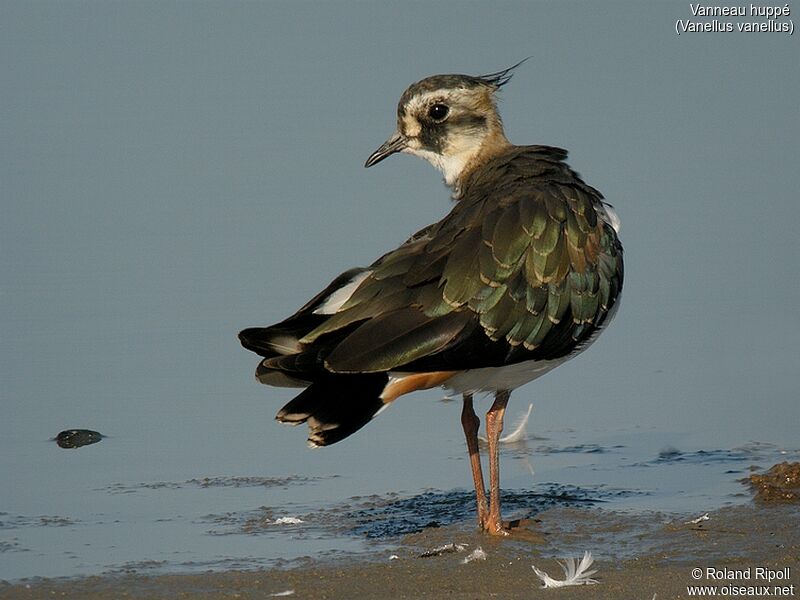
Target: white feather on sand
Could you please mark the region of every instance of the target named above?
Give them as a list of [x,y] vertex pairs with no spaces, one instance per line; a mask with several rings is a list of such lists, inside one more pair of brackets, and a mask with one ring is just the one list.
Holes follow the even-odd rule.
[[446,553],[462,552],[466,549],[468,545],[463,543],[449,543],[427,550],[419,555],[420,558],[439,556]]
[[300,524],[304,522],[303,520],[296,517],[280,517],[275,520],[274,524],[278,525],[295,524]]
[[471,562],[475,560],[486,560],[487,556],[486,552],[482,550],[482,547],[478,547],[468,555],[462,560],[462,564],[466,564]]
[[532,565],[534,572],[543,582],[543,588],[559,588],[569,586],[597,584],[598,582],[590,577],[598,571],[596,570],[588,570],[594,562],[594,560],[590,552],[586,551],[580,561],[576,565],[576,560],[571,557],[565,559],[563,563],[557,561],[563,571],[565,576],[565,580],[557,580],[552,578],[545,572]]
[[689,521],[685,522],[685,524],[698,524],[702,522],[703,521],[710,520],[709,514],[708,513],[704,513],[704,514],[696,518]]

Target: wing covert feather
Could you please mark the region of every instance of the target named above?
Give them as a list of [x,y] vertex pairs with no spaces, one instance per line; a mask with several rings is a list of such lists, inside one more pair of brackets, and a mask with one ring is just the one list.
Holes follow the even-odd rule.
[[[371,265],[370,274],[339,309],[300,338],[305,358],[293,362],[337,372],[376,372],[400,368],[412,370],[459,369],[562,356],[587,341],[613,310],[623,279],[622,249],[614,229],[597,215],[603,197],[560,161],[564,156],[540,147],[517,148],[515,156],[500,158],[474,174],[450,213]],[[291,361],[275,359],[288,366]],[[325,349],[311,353],[315,346]]]

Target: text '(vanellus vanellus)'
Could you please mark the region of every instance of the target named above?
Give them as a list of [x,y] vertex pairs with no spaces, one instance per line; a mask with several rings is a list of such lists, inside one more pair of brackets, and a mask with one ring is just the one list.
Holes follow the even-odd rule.
[[[246,329],[239,334],[243,346],[263,357],[256,370],[257,379],[268,385],[306,388],[278,412],[276,419],[287,424],[308,423],[311,446],[328,446],[354,433],[400,396],[416,390],[443,386],[463,395],[462,421],[470,458],[480,526],[490,534],[506,534],[500,511],[498,440],[511,391],[539,377],[585,349],[608,323],[616,310],[623,281],[623,251],[617,235],[618,221],[611,207],[564,162],[567,152],[550,146],[513,146],[505,137],[494,96],[511,78],[511,68],[485,76],[435,75],[409,86],[398,103],[396,132],[367,159],[367,168],[400,151],[422,157],[441,170],[456,202],[449,214],[366,267],[348,270],[286,320],[272,326]],[[494,401],[486,416],[491,491],[487,502],[476,434],[480,423],[473,409],[473,393],[494,392]]]

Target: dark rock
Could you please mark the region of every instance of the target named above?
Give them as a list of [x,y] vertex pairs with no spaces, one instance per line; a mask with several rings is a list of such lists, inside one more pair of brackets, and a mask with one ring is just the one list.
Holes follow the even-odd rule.
[[85,429],[71,429],[60,432],[56,437],[55,440],[59,447],[70,449],[78,448],[99,442],[104,436],[98,432]]

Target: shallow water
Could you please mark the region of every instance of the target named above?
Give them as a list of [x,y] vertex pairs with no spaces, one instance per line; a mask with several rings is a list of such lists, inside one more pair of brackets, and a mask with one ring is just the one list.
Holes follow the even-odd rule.
[[[25,479],[24,487],[6,491],[0,521],[1,578],[13,580],[37,576],[69,576],[112,572],[192,572],[286,564],[301,557],[335,556],[343,552],[370,553],[391,548],[401,536],[433,527],[458,526],[470,532],[476,513],[466,457],[455,418],[449,433],[432,439],[421,452],[409,448],[403,461],[392,460],[395,454],[379,444],[368,461],[353,459],[321,475],[317,458],[325,459],[324,450],[311,452],[294,439],[298,461],[292,468],[269,462],[248,468],[258,475],[216,475],[225,468],[222,464],[182,466],[193,478],[163,477],[176,467],[137,459],[137,440],[130,435],[111,436],[94,445],[75,450],[59,449],[54,442],[19,441],[32,470],[17,476]],[[595,433],[538,430],[529,424],[530,439],[506,445],[503,450],[504,517],[512,519],[531,518],[552,507],[585,507],[591,510],[700,514],[723,505],[749,501],[750,495],[740,481],[754,467],[797,457],[799,452],[765,443],[750,443],[730,449],[667,446],[657,440],[668,435],[642,431]],[[238,436],[223,442],[215,440],[220,455],[244,453],[253,442]],[[450,403],[430,402],[424,409],[457,418]],[[362,470],[368,464],[377,464],[381,471],[373,473]],[[136,474],[126,478],[123,467]],[[274,423],[264,426],[284,431]]]

